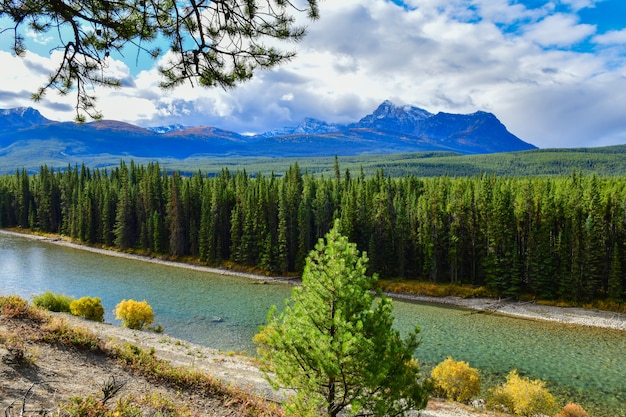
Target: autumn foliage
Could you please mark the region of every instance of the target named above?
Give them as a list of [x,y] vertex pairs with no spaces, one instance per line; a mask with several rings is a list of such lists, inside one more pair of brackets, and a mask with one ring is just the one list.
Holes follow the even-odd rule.
[[554,417],[588,417],[588,413],[579,405],[574,403],[569,403]]
[[28,302],[19,296],[13,295],[7,296],[0,296],[0,314],[9,318],[25,318],[29,317],[31,309],[29,307]]
[[128,300],[122,300],[116,307],[114,311],[116,315],[116,320],[122,320],[122,326],[132,329],[142,330],[154,322],[154,314],[151,306],[145,300],[140,302],[132,299]]
[[511,413],[516,415],[528,417],[540,414],[549,415],[553,415],[557,408],[556,401],[552,395],[545,387],[545,383],[540,380],[530,380],[529,378],[520,376],[517,370],[513,370],[507,375],[506,382],[492,391],[492,397],[489,401],[493,407],[503,406]]
[[454,361],[450,356],[446,360],[433,369],[431,373],[435,390],[440,396],[456,401],[464,402],[467,401],[480,392],[480,376],[478,370],[470,367],[468,363],[463,361]]
[[77,300],[73,300],[69,305],[71,314],[77,316],[85,318],[89,320],[100,322],[104,322],[104,309],[102,305],[100,297],[90,297],[86,296],[81,298]]

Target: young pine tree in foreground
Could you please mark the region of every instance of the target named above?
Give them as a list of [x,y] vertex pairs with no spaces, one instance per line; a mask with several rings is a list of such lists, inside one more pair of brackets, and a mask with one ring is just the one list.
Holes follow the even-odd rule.
[[377,298],[370,292],[376,278],[366,275],[367,257],[338,232],[338,221],[326,236],[325,241],[321,239],[307,258],[301,286],[295,288],[282,313],[277,314],[274,307],[270,312],[267,324],[255,338],[262,356],[269,381],[275,386],[293,389],[296,393],[287,400],[286,408],[290,415],[305,416],[336,416],[340,414],[354,416],[389,416],[402,415],[405,411],[424,408],[428,400],[428,387],[419,380],[419,369],[412,355],[419,343],[417,339],[418,328],[403,340],[393,326],[392,301],[384,296]]

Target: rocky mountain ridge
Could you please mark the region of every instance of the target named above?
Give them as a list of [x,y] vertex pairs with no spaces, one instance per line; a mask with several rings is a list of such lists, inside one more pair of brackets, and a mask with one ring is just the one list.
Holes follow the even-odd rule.
[[34,108],[20,108],[0,110],[0,154],[9,155],[18,149],[23,153],[33,152],[46,153],[53,157],[68,155],[75,158],[106,154],[111,156],[185,159],[196,155],[220,157],[281,157],[338,156],[416,152],[447,151],[463,154],[480,154],[526,150],[535,148],[509,132],[494,114],[483,112],[468,114],[432,113],[411,105],[398,106],[386,100],[373,112],[351,124],[339,124],[308,118],[297,126],[278,129],[253,136],[249,136],[211,126],[188,126],[175,125],[145,128],[122,122],[108,120],[79,124],[71,122],[56,122],[45,118]]

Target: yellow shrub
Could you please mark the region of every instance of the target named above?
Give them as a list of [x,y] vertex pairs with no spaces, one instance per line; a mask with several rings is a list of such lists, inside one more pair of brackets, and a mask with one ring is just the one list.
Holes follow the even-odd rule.
[[505,383],[493,390],[490,404],[493,406],[499,405],[504,406],[511,412],[517,415],[524,416],[532,416],[538,414],[543,414],[552,415],[557,409],[555,397],[545,388],[545,382],[538,380],[531,380],[525,377],[520,377],[517,371],[513,370],[507,375],[507,379]]
[[436,392],[446,398],[456,401],[465,402],[480,392],[480,378],[478,370],[470,367],[467,362],[459,361],[455,361],[449,357],[432,370],[431,374]]
[[145,300],[140,302],[130,299],[128,300],[122,300],[116,307],[114,311],[116,315],[116,320],[122,320],[122,325],[127,328],[140,330],[145,328],[154,322],[154,315],[151,307]]
[[101,303],[100,298],[96,297],[83,297],[79,299],[71,301],[70,306],[70,311],[72,315],[83,317],[87,319],[100,322],[104,322],[104,309]]
[[554,417],[588,417],[588,413],[579,405],[574,403],[569,403]]

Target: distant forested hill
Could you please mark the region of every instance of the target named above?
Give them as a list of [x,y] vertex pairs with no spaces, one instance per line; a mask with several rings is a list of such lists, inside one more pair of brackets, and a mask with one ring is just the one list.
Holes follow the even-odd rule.
[[[478,155],[463,155],[445,152],[407,153],[402,154],[347,156],[338,158],[342,169],[348,169],[354,173],[364,172],[365,176],[372,176],[381,168],[386,175],[394,177],[413,175],[421,177],[452,176],[476,176],[486,172],[502,176],[567,176],[575,172],[591,175],[605,176],[626,175],[626,145],[597,148],[547,149]],[[280,175],[297,162],[302,169],[317,175],[334,175],[334,157],[316,157],[309,158],[192,158],[182,161],[166,161],[162,166],[192,174],[199,169],[212,174],[219,173],[224,166],[233,171],[245,171],[252,176],[258,173],[266,175],[273,173]]]

